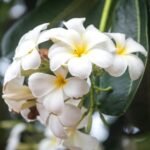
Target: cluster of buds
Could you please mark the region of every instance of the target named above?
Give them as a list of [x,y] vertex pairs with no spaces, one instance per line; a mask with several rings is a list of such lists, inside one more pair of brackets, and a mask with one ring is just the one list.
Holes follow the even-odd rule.
[[[90,123],[91,121],[90,116],[94,112],[93,107],[91,102],[88,109],[84,109],[84,96],[88,94],[89,92],[94,90],[92,84],[92,79],[94,67],[95,66],[101,70],[105,71],[112,76],[117,77],[123,75],[128,68],[131,80],[137,80],[142,74],[144,69],[144,65],[141,59],[135,54],[140,53],[146,57],[147,53],[143,46],[131,39],[120,33],[102,33],[92,25],[89,25],[86,29],[83,24],[86,18],[73,18],[66,22],[63,22],[63,27],[59,27],[48,29],[48,23],[43,24],[36,27],[32,30],[22,36],[16,49],[12,64],[9,67],[5,75],[3,89],[3,97],[9,108],[9,110],[19,113],[28,121],[38,120],[52,131],[52,132],[57,138],[61,139],[61,143],[71,150],[77,149],[88,150],[99,150],[99,145],[97,140],[89,135],[81,132],[79,129],[85,129],[90,127]],[[47,48],[39,48],[43,42],[49,42],[50,46]],[[60,143],[55,140],[55,144]],[[86,142],[90,142],[88,146]]]

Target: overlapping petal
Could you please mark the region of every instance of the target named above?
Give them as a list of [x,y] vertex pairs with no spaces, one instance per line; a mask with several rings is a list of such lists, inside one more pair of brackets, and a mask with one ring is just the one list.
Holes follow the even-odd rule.
[[90,61],[85,57],[75,57],[71,59],[70,59],[68,63],[68,69],[70,73],[74,76],[78,77],[82,79],[84,79],[88,77],[89,77],[90,73],[91,75],[92,69],[92,65]]
[[31,54],[29,54],[24,57],[23,57],[21,61],[23,70],[36,69],[40,66],[41,62],[41,59],[39,53],[35,48],[32,52],[29,53]]
[[78,78],[76,77],[72,77],[67,79],[67,83],[64,87],[64,91],[67,96],[73,98],[79,98],[88,93],[90,88],[90,87],[86,81]]
[[143,54],[145,56],[147,56],[147,52],[144,47],[132,39],[130,38],[129,37],[126,41],[126,43],[125,47],[127,52],[125,53],[129,54],[139,52]]
[[72,18],[74,19],[70,19],[70,20],[65,22],[64,20],[63,24],[69,29],[72,29],[80,33],[82,33],[86,30],[85,29],[83,25],[84,21],[85,23],[85,18]]
[[90,51],[88,55],[88,57],[92,63],[93,63],[102,68],[106,68],[110,66],[112,63],[114,58],[112,54],[106,51],[99,49],[94,49]]
[[94,138],[89,135],[88,135],[76,130],[69,138],[64,141],[64,145],[68,148],[74,150],[74,149],[83,150],[101,150],[101,148],[97,139]]
[[51,112],[57,114],[59,114],[63,111],[64,107],[64,100],[63,93],[62,89],[57,89],[50,92],[50,93],[43,98],[43,104],[44,106],[47,110],[48,111],[51,113]]
[[76,125],[81,118],[82,115],[80,109],[72,105],[68,104],[66,104],[63,111],[62,112],[59,116],[59,118],[62,124],[67,127],[71,127]]
[[130,55],[126,57],[127,61],[128,61],[129,73],[131,79],[133,80],[137,80],[141,75],[144,71],[144,65],[142,61],[137,56],[133,55]]
[[36,73],[32,74],[29,78],[29,83],[28,81],[29,87],[30,88],[32,92],[35,97],[40,97],[44,96],[50,92],[55,88],[54,83],[55,78],[54,76],[43,73]]
[[49,120],[49,124],[48,122],[50,128],[54,134],[56,136],[62,139],[66,138],[68,136],[66,134],[63,126],[60,122],[57,116],[56,116],[52,114],[51,115]]
[[16,78],[19,78],[17,79],[22,80],[21,73],[20,69],[21,71],[20,61],[15,60],[15,61],[12,62],[12,63],[8,68],[5,74],[4,81],[3,85],[5,86],[7,82],[8,82]]
[[126,58],[125,60],[125,57],[121,56],[123,57],[115,56],[114,60],[111,66],[105,69],[109,74],[113,76],[118,77],[124,74],[127,68],[127,64],[128,65]]

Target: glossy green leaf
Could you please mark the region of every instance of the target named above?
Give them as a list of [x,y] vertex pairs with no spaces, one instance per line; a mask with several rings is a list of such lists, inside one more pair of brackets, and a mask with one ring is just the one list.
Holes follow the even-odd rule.
[[101,11],[100,6],[101,1],[99,0],[93,0],[91,3],[91,0],[54,0],[56,1],[50,0],[46,0],[43,2],[30,13],[21,19],[12,27],[11,27],[5,35],[2,41],[2,54],[5,55],[9,54],[10,52],[14,52],[14,50],[21,36],[28,31],[35,27],[35,26],[45,22],[49,22],[51,23],[50,27],[52,27],[58,25],[62,20],[66,20],[73,17],[87,17],[88,22],[98,25]]
[[[126,35],[131,37],[142,44],[147,50],[148,52],[148,46],[147,25],[147,8],[144,0],[143,1],[139,0],[120,0],[120,1],[117,7],[113,20],[112,27],[111,26],[112,32],[118,32],[125,33]],[[134,97],[141,82],[142,78],[142,76],[139,80],[135,81],[131,81],[128,74],[128,70],[123,76],[117,78],[113,77],[112,77],[106,73],[105,74],[100,80],[99,85],[101,87],[105,87],[112,86],[113,90],[114,91],[108,92],[103,92],[99,95],[98,96],[100,104],[100,111],[101,111],[106,114],[113,115],[119,115],[123,114],[127,110],[131,103],[134,98]],[[141,57],[145,63],[146,64],[148,59]]]

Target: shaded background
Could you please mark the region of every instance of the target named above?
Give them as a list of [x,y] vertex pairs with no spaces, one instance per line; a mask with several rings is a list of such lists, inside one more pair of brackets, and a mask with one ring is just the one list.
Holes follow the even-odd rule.
[[[149,76],[150,78],[150,66],[148,65],[143,79],[139,89],[131,105],[125,114],[120,117],[118,117],[116,121],[111,124],[108,130],[109,134],[105,141],[101,141],[106,150],[150,150],[150,81]],[[34,9],[37,8],[47,0],[0,0],[0,39],[1,43],[3,38],[9,28],[11,27],[22,18],[27,16],[29,14],[35,14]],[[6,105],[0,96],[0,150],[4,150],[10,133],[11,128],[15,125],[17,121],[20,122],[24,122],[24,120],[18,115],[12,113],[10,114]],[[40,128],[36,123],[31,123],[28,127],[27,131],[23,132],[20,139],[21,143],[25,143],[33,145],[33,147],[27,148],[24,145],[24,149],[36,149],[34,146],[34,144],[44,137]],[[0,93],[2,93],[2,85],[4,73],[10,62],[13,54],[13,49],[5,53],[0,47]],[[40,22],[48,21],[46,16],[44,17],[44,9],[48,10],[51,6],[43,6],[41,13],[43,13],[43,18]],[[28,31],[29,29],[27,26],[25,29],[18,29],[18,34],[16,35],[17,39],[13,38],[11,39],[14,44],[19,36],[21,36],[20,30]],[[38,22],[33,18],[32,22],[26,22],[29,19],[24,19],[26,23],[32,24],[30,29],[36,25]],[[150,19],[150,2],[147,0],[148,15]],[[95,8],[97,9],[101,9],[102,5],[101,5]],[[114,12],[119,8],[114,7]],[[102,12],[95,11],[95,14]],[[58,5],[58,9],[62,8]],[[54,4],[56,8],[56,3],[54,3]],[[5,45],[8,43],[5,41]],[[47,16],[50,15],[52,14],[47,14]],[[103,0],[101,2],[103,5]],[[35,130],[33,128],[36,126]],[[12,47],[7,46],[10,48]],[[147,63],[150,64],[150,62]],[[85,11],[86,13],[86,8]],[[90,14],[89,17],[90,19]]]

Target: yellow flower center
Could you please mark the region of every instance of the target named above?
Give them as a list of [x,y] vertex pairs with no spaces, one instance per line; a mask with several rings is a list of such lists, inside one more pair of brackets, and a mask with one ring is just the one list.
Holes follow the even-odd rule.
[[77,56],[75,57],[80,57],[87,54],[88,53],[87,46],[85,45],[81,45],[83,44],[76,46],[75,50],[73,51],[73,55]]
[[119,55],[125,55],[126,53],[126,49],[120,45],[117,45],[116,48],[116,53]]
[[62,88],[67,82],[63,76],[61,75],[57,75],[57,77],[55,81],[55,84],[57,88]]

